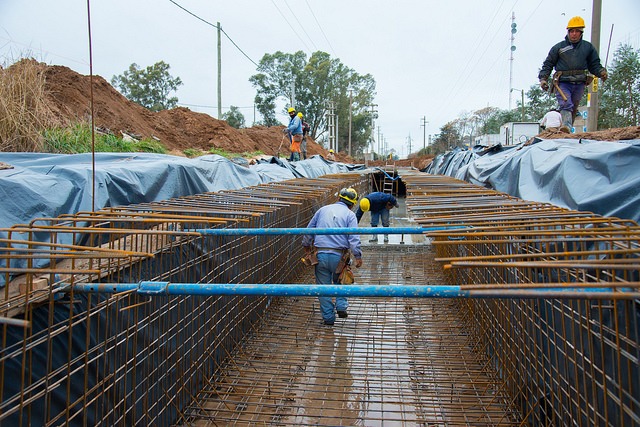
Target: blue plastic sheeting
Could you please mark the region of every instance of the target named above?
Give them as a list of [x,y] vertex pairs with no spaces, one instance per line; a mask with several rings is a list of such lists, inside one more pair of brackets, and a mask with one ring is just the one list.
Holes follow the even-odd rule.
[[[217,155],[208,155],[192,159],[177,156],[140,153],[96,153],[95,158],[95,209],[151,202],[222,190],[237,189],[275,181],[280,181],[303,177],[313,178],[327,174],[346,172],[365,167],[325,161],[321,156],[314,156],[307,160],[295,162],[275,158],[246,167]],[[92,154],[69,155],[38,153],[0,153],[0,162],[8,164],[14,168],[0,170],[0,228],[8,228],[16,224],[26,224],[37,218],[54,218],[60,215],[92,210]],[[0,238],[6,238],[8,233],[0,230]]]
[[448,175],[479,185],[494,189],[526,200],[549,203],[570,209],[591,212],[601,215],[640,221],[640,140],[623,141],[617,142],[567,139],[553,140],[538,140],[534,144],[511,147],[496,147],[488,150],[454,151],[438,157],[424,170],[429,173]]

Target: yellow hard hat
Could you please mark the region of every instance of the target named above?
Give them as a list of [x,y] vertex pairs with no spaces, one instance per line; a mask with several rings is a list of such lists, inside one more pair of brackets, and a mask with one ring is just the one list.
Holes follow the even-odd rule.
[[291,107],[288,108],[288,113],[291,113],[296,111],[295,108]]
[[303,114],[300,112],[298,112],[297,115],[299,118],[303,118]]
[[585,22],[583,18],[579,16],[573,16],[569,21],[567,25],[567,30],[572,29],[580,29],[580,28],[584,29],[585,27]]
[[370,202],[368,198],[362,198],[360,201],[359,205],[361,210],[364,212],[366,212],[370,210]]
[[357,203],[358,195],[356,190],[352,188],[344,188],[340,190],[339,194],[339,198],[344,200],[353,205]]
[[335,150],[331,149],[330,148],[329,153],[334,153],[334,151]]

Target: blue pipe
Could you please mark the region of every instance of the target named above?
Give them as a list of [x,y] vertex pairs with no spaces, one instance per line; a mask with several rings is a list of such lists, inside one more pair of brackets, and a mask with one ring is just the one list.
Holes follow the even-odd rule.
[[[615,288],[561,288],[515,289],[511,291],[503,289],[485,292],[481,290],[464,290],[460,286],[434,285],[406,285],[398,284],[376,285],[328,285],[306,284],[208,284],[143,281],[139,283],[76,284],[72,286],[75,292],[88,293],[118,293],[135,291],[139,294],[150,296],[185,295],[200,296],[227,295],[278,296],[333,296],[356,297],[393,297],[416,298],[549,298],[549,294],[553,294],[555,298],[562,298],[562,294],[571,293],[585,294],[592,293],[615,293]],[[573,295],[569,298],[579,298]]]
[[324,235],[347,234],[421,234],[431,231],[437,231],[454,229],[469,228],[462,226],[451,226],[447,227],[366,227],[344,228],[245,228],[224,228],[201,229],[186,229],[183,231],[196,232],[205,235],[232,236],[278,235]]

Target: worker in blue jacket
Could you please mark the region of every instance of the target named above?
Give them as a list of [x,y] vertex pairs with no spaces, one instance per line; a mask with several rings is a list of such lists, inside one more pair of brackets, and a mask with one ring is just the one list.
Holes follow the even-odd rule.
[[[602,65],[596,48],[583,38],[585,23],[583,18],[576,16],[568,21],[566,38],[552,47],[539,72],[538,76],[542,90],[546,91],[551,89],[556,95],[563,124],[561,130],[567,133],[571,131],[585,88],[593,79],[591,75],[601,78],[603,82],[608,78],[608,72]],[[555,71],[552,85],[547,82],[554,67]]]
[[[370,211],[371,213],[371,227],[377,227],[379,221],[381,218],[383,227],[390,227],[390,210],[394,207],[398,207],[398,201],[393,195],[381,192],[372,192],[360,200],[359,206],[356,212],[356,216],[358,223],[365,212]],[[378,242],[378,236],[373,234],[368,242]],[[385,243],[389,242],[388,234],[384,234],[384,241]]]

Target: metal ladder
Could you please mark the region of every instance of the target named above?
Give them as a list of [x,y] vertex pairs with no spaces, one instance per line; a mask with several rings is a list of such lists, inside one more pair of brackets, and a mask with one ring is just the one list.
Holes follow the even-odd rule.
[[395,162],[391,162],[387,161],[385,164],[384,169],[385,174],[383,184],[383,192],[389,194],[393,194],[394,190],[394,179],[396,171]]

